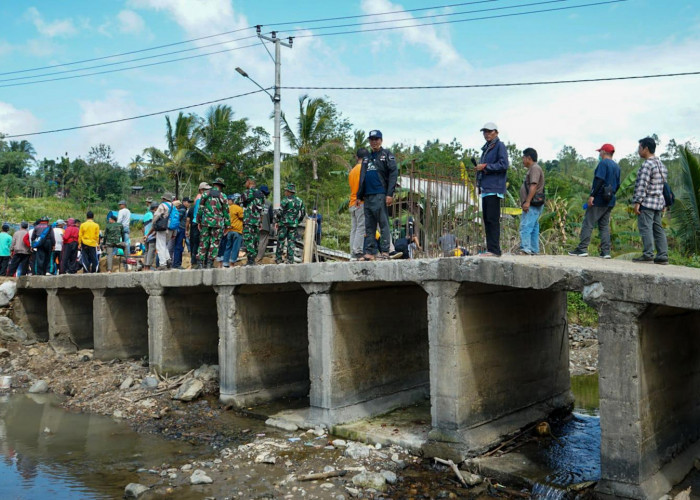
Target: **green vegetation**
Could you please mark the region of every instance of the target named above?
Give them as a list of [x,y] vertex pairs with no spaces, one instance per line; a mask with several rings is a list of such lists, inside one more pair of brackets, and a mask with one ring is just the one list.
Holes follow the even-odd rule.
[[[164,143],[146,147],[125,166],[118,164],[109,145],[99,144],[89,148],[85,156],[39,159],[31,143],[24,141],[0,141],[0,213],[4,219],[13,222],[48,215],[53,218],[80,215],[91,208],[99,219],[122,198],[128,198],[133,211],[142,213],[146,196],[158,198],[163,191],[172,191],[181,197],[194,195],[200,181],[222,176],[227,184],[227,192],[241,192],[247,174],[256,174],[259,184],[272,184],[272,156],[270,135],[262,127],[251,127],[246,118],[237,118],[231,106],[219,105],[210,108],[203,116],[182,113],[165,119]],[[298,114],[283,118],[283,136],[292,152],[282,157],[282,184],[292,181],[309,209],[317,207],[324,217],[323,244],[335,249],[347,250],[350,221],[347,211],[347,173],[353,165],[355,149],[367,146],[365,131],[356,130],[328,98],[304,95],[299,98]],[[560,254],[576,245],[584,213],[582,205],[586,201],[597,159],[591,156],[584,157],[571,146],[565,146],[554,159],[539,160],[546,174],[546,208],[540,222],[542,246],[545,253]],[[700,247],[700,162],[692,145],[681,146],[672,140],[656,151],[669,169],[669,180],[679,200],[664,221],[668,226],[671,263],[700,266],[695,255]],[[449,142],[427,141],[424,145],[384,144],[396,154],[402,176],[411,170],[418,174],[438,174],[461,180],[471,187],[474,177],[469,158],[480,156],[480,143],[467,149],[455,139]],[[642,163],[635,151],[626,156],[615,155],[622,169],[623,180],[611,223],[614,257],[627,259],[640,252],[641,244],[630,205],[636,172]],[[522,152],[516,144],[507,144],[511,164],[505,208],[518,209],[518,191],[526,174],[521,162]],[[512,248],[518,242],[518,215],[512,215],[503,222],[504,248]],[[405,186],[396,192],[399,200],[407,195]],[[472,211],[466,216],[467,220],[477,220],[478,214]],[[591,250],[599,243],[595,232]],[[425,212],[435,211],[435,206],[424,207]]]
[[569,292],[567,295],[567,312],[569,324],[575,324],[583,326],[594,327],[598,327],[598,314],[596,310],[584,302],[581,293],[575,292]]

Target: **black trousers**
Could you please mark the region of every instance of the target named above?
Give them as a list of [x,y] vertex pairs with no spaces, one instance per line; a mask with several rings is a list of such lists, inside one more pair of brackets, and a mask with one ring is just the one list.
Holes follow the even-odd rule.
[[10,256],[2,256],[4,257],[0,257],[0,276],[6,276],[9,265],[11,258]]
[[82,250],[83,260],[88,273],[93,273],[97,272],[98,266],[97,249],[94,247],[83,245]]
[[190,231],[190,245],[191,265],[197,264],[197,258],[200,240],[200,232],[199,228],[195,225],[196,226],[191,226]]
[[62,253],[60,268],[60,273],[63,274],[69,273],[70,274],[74,274],[77,270],[77,262],[78,242],[72,242],[70,243],[64,243]]
[[35,274],[38,276],[43,276],[47,273],[49,266],[51,250],[46,250],[42,248],[38,248],[36,252],[35,259]]
[[501,255],[500,240],[500,221],[501,199],[495,195],[491,195],[482,198],[483,217],[487,244],[487,251],[500,256]]
[[28,270],[29,254],[25,254],[15,253],[11,260],[8,272],[8,276],[13,276],[19,271],[18,275],[26,274]]

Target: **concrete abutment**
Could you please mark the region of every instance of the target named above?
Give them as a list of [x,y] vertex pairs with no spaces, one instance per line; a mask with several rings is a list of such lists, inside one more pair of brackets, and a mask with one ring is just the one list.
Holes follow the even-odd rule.
[[123,359],[147,356],[149,347],[148,340],[148,296],[144,290],[140,288],[130,289],[93,289],[94,300],[93,307],[94,342],[94,354],[97,359],[106,360],[117,358]]
[[596,489],[602,495],[632,498],[659,498],[685,477],[693,467],[694,460],[700,453],[700,312],[662,306],[651,306],[610,300],[600,303],[599,339],[600,345],[599,371],[601,427],[601,465],[602,479]]
[[569,358],[565,292],[501,287],[476,283],[426,282],[424,286],[428,294],[428,323],[430,335],[430,349],[432,420],[433,429],[424,448],[426,455],[452,458],[459,460],[486,450],[506,436],[558,409],[571,407],[573,399],[570,393]]
[[62,353],[69,353],[84,349],[90,349],[94,348],[93,323],[93,292],[89,289],[67,288],[69,289],[47,289],[47,314],[49,330],[49,342],[56,351]]
[[34,340],[43,341],[49,341],[49,327],[47,311],[47,291],[44,289],[26,289],[18,288],[16,296],[13,302],[12,320],[27,333],[28,337]]
[[308,397],[310,383],[309,372],[309,343],[307,329],[307,295],[299,284],[280,285],[217,286],[218,324],[221,333],[219,344],[221,381],[220,388],[221,399],[241,407],[256,405],[284,397]]

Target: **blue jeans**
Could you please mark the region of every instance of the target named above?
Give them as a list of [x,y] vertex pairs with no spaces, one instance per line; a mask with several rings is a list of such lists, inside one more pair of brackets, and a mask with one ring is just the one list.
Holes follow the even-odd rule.
[[520,236],[521,240],[520,247],[522,251],[535,254],[539,253],[539,220],[544,206],[535,207],[531,205],[528,211],[522,213],[520,224]]
[[174,244],[173,254],[172,267],[176,268],[180,268],[182,265],[182,256],[184,251],[185,229],[184,227],[179,227],[176,234]]
[[229,231],[226,235],[224,239],[225,243],[225,249],[222,257],[223,259],[222,261],[224,265],[228,265],[230,261],[230,263],[234,263],[237,261],[242,242],[242,234],[234,231]]

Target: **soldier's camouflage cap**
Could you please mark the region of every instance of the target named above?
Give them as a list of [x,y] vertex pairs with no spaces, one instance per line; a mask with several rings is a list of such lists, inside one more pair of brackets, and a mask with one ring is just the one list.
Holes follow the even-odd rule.
[[288,183],[285,189],[285,190],[290,192],[292,193],[296,193],[295,184],[291,183]]
[[225,183],[223,179],[219,177],[218,177],[210,184],[215,185],[219,185],[223,187],[225,187]]

